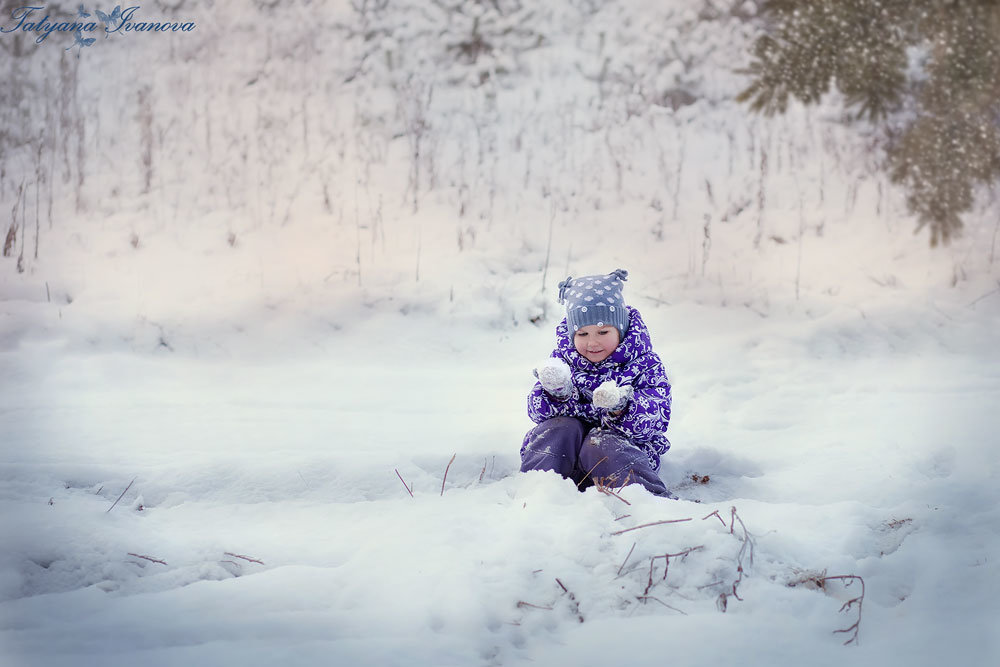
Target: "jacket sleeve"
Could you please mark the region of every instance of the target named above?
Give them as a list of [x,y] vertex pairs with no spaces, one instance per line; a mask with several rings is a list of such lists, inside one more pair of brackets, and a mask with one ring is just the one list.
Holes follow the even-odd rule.
[[599,409],[583,399],[575,386],[572,395],[565,400],[559,401],[548,394],[537,381],[527,399],[528,416],[534,423],[540,423],[551,418],[561,416],[576,417],[588,422],[599,423],[600,419]]
[[626,410],[617,417],[606,417],[606,423],[618,430],[631,439],[638,442],[648,441],[665,432],[668,426],[671,412],[671,387],[663,364],[655,353],[651,353],[642,359],[638,374],[633,381],[634,394]]

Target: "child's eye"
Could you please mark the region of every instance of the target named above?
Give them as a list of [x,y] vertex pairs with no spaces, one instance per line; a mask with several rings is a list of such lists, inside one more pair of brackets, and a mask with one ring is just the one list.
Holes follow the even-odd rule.
[[610,330],[602,330],[598,332],[599,334],[599,335],[603,336],[608,334]]
[[576,335],[578,337],[586,337],[588,333],[584,332],[577,332]]

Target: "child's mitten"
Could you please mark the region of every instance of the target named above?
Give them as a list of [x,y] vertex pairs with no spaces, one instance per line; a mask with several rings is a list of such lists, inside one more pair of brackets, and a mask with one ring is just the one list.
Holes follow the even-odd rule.
[[572,372],[568,365],[560,359],[551,357],[533,371],[545,391],[554,398],[561,401],[569,398],[573,392]]
[[624,409],[631,398],[633,393],[632,387],[627,385],[619,387],[613,380],[608,380],[603,383],[594,391],[592,399],[593,404],[598,407],[608,409],[609,411],[616,412]]

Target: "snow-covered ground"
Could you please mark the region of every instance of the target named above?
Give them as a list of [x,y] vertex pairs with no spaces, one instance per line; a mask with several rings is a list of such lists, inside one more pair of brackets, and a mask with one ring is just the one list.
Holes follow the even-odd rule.
[[[436,70],[433,37],[413,14],[375,17],[378,51],[355,66],[369,41],[321,39],[357,18],[338,3],[301,3],[244,14],[236,2],[196,11],[200,32],[150,41],[107,40],[82,51],[78,102],[87,112],[84,166],[71,128],[55,163],[74,177],[55,189],[54,222],[44,219],[37,259],[28,229],[24,274],[6,257],[0,268],[0,665],[507,665],[530,664],[990,665],[1000,660],[998,433],[1000,429],[1000,264],[995,264],[997,202],[985,193],[956,244],[932,251],[874,161],[871,141],[839,125],[833,105],[769,120],[749,118],[729,98],[740,82],[731,69],[745,50],[748,23],[694,12],[706,3],[614,3],[552,2],[533,19],[547,46],[488,61],[513,73],[499,86],[456,85],[476,69]],[[674,385],[674,414],[662,474],[680,501],[659,500],[632,486],[612,497],[545,474],[516,472],[532,368],[549,353],[560,314],[554,288],[560,278],[627,268],[626,299],[641,310]],[[702,99],[674,110],[647,100],[678,85]],[[60,58],[54,44],[37,51],[35,77]],[[629,76],[673,39],[675,56]],[[150,63],[127,81],[118,66],[126,56]],[[414,164],[413,127],[431,127]],[[145,147],[154,156],[151,182],[142,178]],[[406,78],[399,57],[413,68],[435,80]],[[0,185],[7,211],[14,177]],[[85,170],[87,187],[74,188],[76,168]],[[433,102],[406,107],[434,87]],[[591,86],[606,59],[608,80]]]
[[[321,351],[269,359],[203,360],[178,354],[80,353],[30,341],[4,356],[4,409],[2,639],[7,664],[383,664],[603,664],[627,654],[635,665],[683,656],[685,664],[712,664],[741,655],[753,664],[933,663],[957,654],[977,665],[996,653],[998,514],[995,442],[1000,365],[992,348],[997,312],[930,302],[924,312],[887,305],[860,314],[839,308],[811,316],[798,312],[764,318],[750,311],[684,304],[650,311],[650,325],[675,377],[676,415],[663,475],[683,500],[669,503],[630,486],[616,499],[546,474],[516,474],[528,369],[548,343],[546,332],[530,329],[505,337],[477,329],[438,330],[443,323],[395,315],[380,317]],[[801,583],[822,573],[864,576],[865,591],[859,648],[840,646],[857,610],[838,614],[842,602],[859,590],[828,581],[825,592]],[[723,615],[716,602],[736,581],[743,524],[730,533],[733,506],[752,536],[745,577]],[[661,558],[645,605],[652,557],[702,547],[671,563],[665,582]],[[687,518],[689,522],[616,532],[650,522]],[[395,471],[414,488],[411,499]]]

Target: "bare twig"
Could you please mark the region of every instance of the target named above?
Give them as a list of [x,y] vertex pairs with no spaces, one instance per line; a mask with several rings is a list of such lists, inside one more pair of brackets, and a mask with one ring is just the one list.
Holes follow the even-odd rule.
[[737,579],[733,582],[731,595],[740,601],[744,601],[738,594],[737,589],[745,575],[744,562],[745,556],[749,555],[749,562],[753,564],[753,544],[749,532],[746,527],[741,518],[737,515],[735,506],[731,506],[732,525],[730,527],[731,534],[734,534],[735,521],[739,521],[743,530],[743,542],[737,556]]
[[718,518],[723,525],[724,526],[726,526],[725,520],[720,516],[718,510],[714,511],[708,515],[702,518],[702,520],[705,520],[714,515]]
[[412,488],[408,486],[404,479],[402,477],[398,470],[394,468],[394,470],[402,483],[412,499],[413,495]]
[[665,569],[662,580],[665,580],[668,574],[670,558],[680,558],[683,560],[689,554],[695,551],[701,550],[705,547],[702,545],[689,548],[681,552],[673,554],[665,554],[663,557],[665,561]]
[[129,552],[127,555],[131,556],[152,562],[164,565],[168,565],[165,561],[147,556]]
[[230,552],[224,552],[224,555],[232,556],[232,557],[241,559],[246,561],[264,565],[263,561],[250,557]]
[[631,516],[630,514],[626,514],[615,518],[614,521],[619,521],[625,518],[629,518]]
[[448,472],[457,455],[456,452],[451,458],[448,464],[447,464],[442,483],[440,495],[442,497],[445,489],[446,478],[447,479]]
[[134,483],[135,477],[125,489],[118,498],[107,511],[108,514],[118,503],[124,496]]
[[666,520],[639,525],[634,527],[611,533],[611,535],[618,535],[635,530],[647,527],[659,525],[691,521],[691,518],[684,518],[686,519]]
[[483,478],[485,474],[487,466],[487,460],[488,459],[484,458],[484,464],[479,477],[479,483],[482,483]]
[[665,581],[669,571],[670,558],[674,558],[679,557],[683,559],[691,552],[700,550],[705,547],[702,545],[696,547],[692,547],[675,554],[667,554],[651,557],[650,562],[650,567],[647,586],[644,595],[648,594],[654,584],[653,575],[655,568],[655,561],[659,559],[664,559],[665,563],[665,569],[661,581]]
[[648,595],[654,584],[653,577],[654,570],[656,557],[651,557],[649,567],[648,580],[647,585],[644,591],[644,595]]
[[855,603],[857,605],[858,616],[856,621],[846,628],[834,630],[833,634],[842,633],[853,633],[849,639],[843,643],[846,645],[853,643],[858,646],[858,636],[862,614],[862,606],[865,593],[865,584],[863,578],[857,575],[836,575],[836,576],[823,577],[823,581],[836,580],[840,580],[845,582],[845,588],[850,586],[854,580],[860,581],[861,585],[861,591],[860,595],[848,600],[844,603],[839,611],[842,612],[849,611]]
[[624,561],[622,563],[618,571],[616,576],[620,576],[625,566],[633,552],[637,543],[634,542]]

